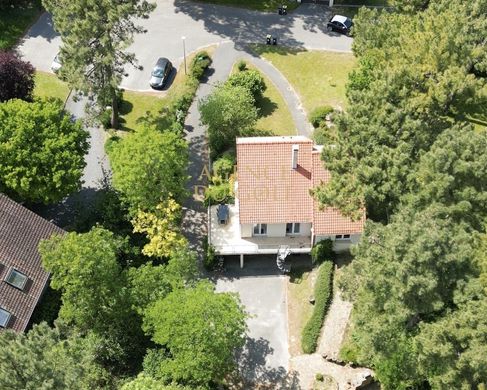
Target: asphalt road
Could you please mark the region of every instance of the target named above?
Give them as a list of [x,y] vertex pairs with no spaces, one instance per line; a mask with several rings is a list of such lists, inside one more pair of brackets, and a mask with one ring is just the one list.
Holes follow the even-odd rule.
[[[150,90],[148,83],[150,70],[159,56],[164,56],[170,59],[177,69],[183,60],[183,45],[182,36],[186,37],[185,42],[187,54],[206,46],[227,41],[234,41],[237,49],[244,51],[247,43],[264,42],[266,33],[278,37],[278,43],[296,48],[319,49],[346,52],[350,52],[352,38],[326,31],[326,22],[331,16],[329,9],[325,6],[313,4],[303,4],[295,11],[285,16],[281,16],[276,13],[265,13],[204,3],[197,3],[179,0],[156,0],[157,7],[147,20],[140,20],[140,24],[147,30],[146,34],[137,35],[128,50],[135,53],[139,63],[144,67],[142,71],[127,66],[128,75],[122,82],[122,88],[141,91]],[[50,71],[50,64],[58,51],[61,40],[59,36],[54,30],[50,15],[45,13],[29,31],[17,50],[39,70]]]

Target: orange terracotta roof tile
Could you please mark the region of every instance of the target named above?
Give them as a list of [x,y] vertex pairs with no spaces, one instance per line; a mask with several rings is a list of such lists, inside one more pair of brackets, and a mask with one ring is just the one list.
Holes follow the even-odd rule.
[[[310,190],[322,182],[326,183],[330,178],[330,174],[324,167],[320,157],[320,147],[314,147],[312,140],[301,136],[293,137],[254,137],[237,139],[237,172],[240,224],[304,222],[313,223],[314,235],[360,233],[363,229],[364,219],[354,222],[342,216],[338,211],[331,208],[320,210],[317,203],[310,194]],[[292,169],[293,153],[293,148],[297,148],[297,169]]]

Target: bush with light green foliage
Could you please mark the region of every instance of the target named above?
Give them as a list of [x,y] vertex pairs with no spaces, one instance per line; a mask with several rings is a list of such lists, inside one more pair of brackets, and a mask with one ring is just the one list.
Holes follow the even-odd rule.
[[313,126],[315,128],[319,127],[321,124],[325,122],[327,116],[333,112],[334,111],[333,107],[329,106],[322,106],[315,109],[310,113],[309,118],[309,119]]

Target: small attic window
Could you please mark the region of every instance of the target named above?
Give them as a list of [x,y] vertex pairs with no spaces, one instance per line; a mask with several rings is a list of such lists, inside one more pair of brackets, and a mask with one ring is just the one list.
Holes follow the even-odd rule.
[[10,319],[11,315],[11,313],[6,310],[0,308],[0,327],[5,328],[6,328]]
[[5,280],[6,282],[15,287],[21,290],[23,290],[26,284],[27,280],[28,279],[26,275],[12,268],[8,274]]

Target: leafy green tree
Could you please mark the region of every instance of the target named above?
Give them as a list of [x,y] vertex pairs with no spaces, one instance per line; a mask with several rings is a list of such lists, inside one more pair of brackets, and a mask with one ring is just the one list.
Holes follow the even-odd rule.
[[90,340],[96,347],[96,360],[104,367],[115,373],[131,371],[141,362],[146,346],[146,340],[141,331],[141,319],[132,311],[130,297],[126,279],[118,262],[118,258],[124,245],[124,241],[118,238],[112,233],[100,227],[96,227],[84,234],[70,233],[64,236],[55,236],[48,240],[41,242],[40,249],[43,265],[51,274],[51,287],[62,291],[62,304],[59,317],[77,328],[84,334],[90,334]]
[[196,287],[174,290],[165,298],[157,301],[147,309],[144,324],[145,330],[152,335],[153,341],[167,349],[169,353],[166,359],[161,360],[158,374],[163,378],[170,378],[178,383],[191,386],[207,386],[213,383],[220,383],[225,376],[235,368],[234,354],[235,350],[243,346],[246,328],[245,321],[246,316],[236,297],[227,293],[215,293],[213,285],[208,282],[200,282]]
[[251,94],[255,100],[261,98],[263,93],[267,88],[263,77],[259,71],[255,70],[245,70],[232,74],[225,83],[225,85],[231,88],[236,86],[240,86],[246,88]]
[[109,151],[113,173],[113,184],[129,204],[133,214],[140,209],[151,212],[162,201],[172,196],[177,202],[183,201],[186,193],[185,184],[187,180],[188,148],[186,141],[171,131],[162,133],[150,128],[144,128],[125,137],[113,146]]
[[139,374],[136,378],[127,383],[122,386],[121,390],[184,390],[184,388],[176,385],[165,385],[162,381],[156,380],[148,376],[143,374]]
[[117,319],[119,312],[120,294],[122,289],[121,269],[117,261],[117,256],[123,243],[110,232],[101,228],[93,228],[90,232],[82,234],[70,233],[64,236],[55,236],[48,240],[41,243],[40,249],[43,265],[51,274],[51,286],[62,291],[62,305],[59,317],[76,324],[83,331],[103,329],[111,322]]
[[0,104],[0,191],[12,194],[26,201],[50,203],[55,202],[76,191],[81,187],[81,179],[85,165],[84,156],[87,152],[89,146],[87,141],[88,135],[79,122],[73,122],[63,110],[60,102],[40,100],[30,103],[15,99]]
[[241,86],[230,87],[220,86],[214,90],[214,92],[199,102],[199,108],[201,115],[201,120],[203,124],[208,126],[208,134],[210,150],[213,157],[217,156],[233,145],[236,137],[246,130],[254,126],[258,117],[258,112],[255,106],[255,101],[248,89]]
[[179,288],[183,288],[191,284],[196,280],[198,273],[196,254],[185,247],[182,247],[172,253],[167,264],[155,265],[148,263],[136,268],[133,267],[128,269],[128,277],[131,297],[133,307],[138,313],[143,314],[146,308],[151,304],[163,298],[173,290]]
[[93,351],[83,340],[75,335],[67,338],[58,327],[50,328],[45,322],[35,326],[27,334],[21,334],[8,330],[0,333],[0,387],[4,390],[16,390],[21,389],[28,390],[51,389],[55,390],[97,388],[108,374],[92,362]]
[[53,16],[55,28],[60,34],[62,38],[61,54],[62,64],[60,75],[67,80],[71,87],[87,95],[94,97],[99,110],[104,110],[107,105],[111,104],[112,114],[111,124],[113,128],[118,128],[118,87],[122,78],[125,74],[124,67],[128,65],[137,66],[135,55],[124,50],[133,42],[133,35],[146,31],[140,26],[136,25],[135,20],[139,18],[147,18],[150,12],[154,9],[156,5],[143,0],[129,0],[121,2],[115,2],[108,0],[74,0],[43,0],[43,5]]

